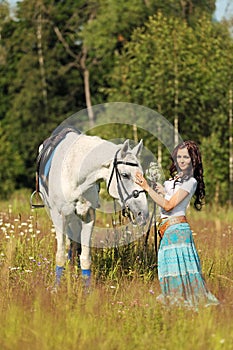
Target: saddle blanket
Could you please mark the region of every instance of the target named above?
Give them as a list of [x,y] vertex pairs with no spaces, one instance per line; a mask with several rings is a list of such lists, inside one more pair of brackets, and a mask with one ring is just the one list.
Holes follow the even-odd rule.
[[48,195],[48,186],[49,172],[54,154],[58,145],[59,145],[61,141],[63,141],[68,133],[73,132],[77,133],[77,135],[81,135],[81,131],[73,127],[65,127],[57,133],[52,135],[43,142],[42,146],[40,146],[40,151],[37,160],[37,173],[39,180],[40,184],[42,184]]

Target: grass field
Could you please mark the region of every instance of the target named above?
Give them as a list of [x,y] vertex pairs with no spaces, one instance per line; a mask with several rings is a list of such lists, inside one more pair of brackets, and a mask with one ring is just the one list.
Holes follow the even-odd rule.
[[206,207],[200,214],[190,210],[188,216],[202,264],[203,273],[209,289],[220,299],[220,306],[201,309],[197,312],[180,308],[165,308],[156,302],[156,297],[160,292],[155,269],[148,267],[155,262],[152,238],[150,238],[146,257],[143,253],[144,237],[126,246],[113,249],[93,249],[93,274],[91,292],[87,293],[83,287],[78,270],[67,266],[61,286],[56,293],[53,293],[55,261],[55,235],[50,221],[44,209],[31,211],[28,203],[29,193],[18,192],[9,202],[2,202],[0,208],[0,349],[5,350],[51,350],[70,349],[100,350],[162,349],[166,350],[201,349],[233,349],[233,212],[231,207],[227,209]]

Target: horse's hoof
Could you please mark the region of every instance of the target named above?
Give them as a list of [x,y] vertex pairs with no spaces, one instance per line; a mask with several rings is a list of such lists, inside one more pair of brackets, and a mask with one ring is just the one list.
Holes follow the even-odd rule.
[[53,286],[50,292],[50,293],[54,295],[57,294],[58,290],[58,286],[56,285],[54,286]]
[[81,270],[82,278],[82,279],[84,287],[88,289],[90,287],[91,281],[91,270],[89,269],[85,270],[83,269]]
[[63,275],[64,267],[62,266],[58,266],[57,264],[56,269],[56,285],[59,285],[61,281],[62,273]]

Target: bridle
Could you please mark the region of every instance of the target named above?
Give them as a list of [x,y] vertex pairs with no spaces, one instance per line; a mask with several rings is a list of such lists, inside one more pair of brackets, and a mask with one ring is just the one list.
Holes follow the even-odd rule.
[[[108,194],[109,192],[110,185],[112,181],[115,171],[116,175],[117,185],[118,191],[121,201],[123,204],[122,208],[122,212],[123,216],[128,216],[127,212],[126,211],[126,204],[127,200],[133,197],[134,198],[138,198],[140,194],[140,193],[144,193],[147,191],[143,190],[134,190],[130,195],[129,193],[125,187],[123,181],[122,183],[121,175],[119,171],[118,166],[120,164],[122,164],[135,167],[139,165],[136,163],[129,162],[125,162],[121,160],[117,160],[117,156],[120,150],[118,150],[115,155],[113,163],[113,166],[109,181],[107,187]],[[156,263],[150,266],[151,270],[152,269],[157,266],[157,257],[158,253],[157,244],[157,237],[156,216],[156,205],[154,202],[154,207],[153,212],[151,216],[150,222],[148,227],[144,244],[144,254],[146,254],[146,250],[150,231],[153,224],[154,224],[154,247],[155,251]],[[127,196],[125,199],[123,196],[121,187],[121,185],[125,192],[126,192]],[[115,209],[115,214],[116,212],[116,207]]]
[[[145,190],[135,190],[131,193],[128,192],[122,180],[122,178],[117,165],[121,164],[128,165],[126,166],[138,167],[138,164],[136,163],[131,162],[127,162],[120,160],[117,159],[117,156],[120,150],[120,148],[116,153],[114,158],[112,171],[110,177],[107,187],[108,194],[109,192],[110,185],[112,181],[115,172],[117,183],[117,188],[121,202],[122,202],[122,206],[123,216],[127,206],[127,201],[131,198],[138,198],[140,194],[141,193],[145,193]],[[126,198],[125,199],[122,191],[123,189],[126,194]]]

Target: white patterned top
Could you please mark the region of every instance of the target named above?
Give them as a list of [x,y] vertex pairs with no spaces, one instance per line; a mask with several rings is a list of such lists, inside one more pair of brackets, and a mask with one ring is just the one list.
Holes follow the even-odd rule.
[[161,214],[161,218],[175,216],[181,216],[186,215],[186,210],[189,204],[191,199],[195,192],[197,185],[197,180],[193,177],[192,177],[187,180],[181,181],[182,180],[177,180],[175,181],[174,179],[165,181],[164,183],[165,195],[165,199],[169,200],[179,189],[182,189],[188,192],[188,196],[175,207],[172,210],[168,211],[168,212],[161,208],[160,209]]

